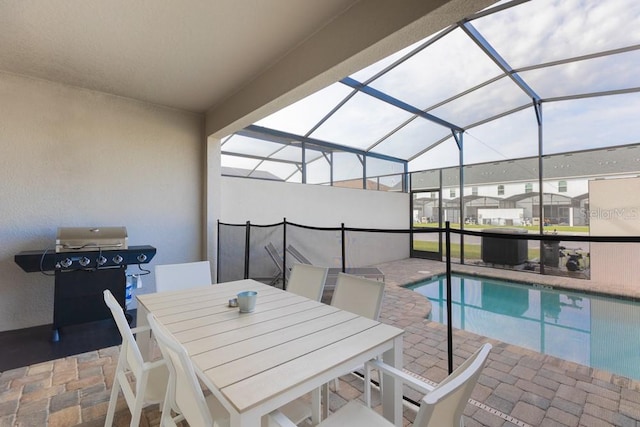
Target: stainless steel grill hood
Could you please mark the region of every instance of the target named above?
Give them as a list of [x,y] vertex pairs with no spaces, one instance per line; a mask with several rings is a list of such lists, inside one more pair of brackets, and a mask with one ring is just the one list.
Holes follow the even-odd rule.
[[126,227],[60,227],[57,232],[56,245],[56,253],[65,252],[93,251],[127,249],[128,247]]

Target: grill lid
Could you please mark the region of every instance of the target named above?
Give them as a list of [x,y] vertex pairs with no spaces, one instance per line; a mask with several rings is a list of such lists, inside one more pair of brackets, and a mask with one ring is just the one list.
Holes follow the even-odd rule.
[[97,227],[93,228],[85,227],[60,227],[57,232],[56,247],[56,252],[67,252],[108,250],[124,249],[128,249],[126,227]]

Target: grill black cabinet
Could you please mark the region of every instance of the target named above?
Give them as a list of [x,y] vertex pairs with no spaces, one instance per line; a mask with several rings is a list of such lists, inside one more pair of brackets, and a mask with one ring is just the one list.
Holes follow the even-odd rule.
[[560,256],[559,245],[560,241],[543,241],[542,243],[544,264],[546,266],[555,267],[559,267],[559,260]]
[[89,269],[85,270],[55,271],[54,310],[53,324],[55,329],[66,326],[93,321],[107,319],[112,316],[104,301],[103,291],[109,289],[121,306],[125,309],[125,298],[126,278],[125,274],[126,266],[121,266],[94,270]]
[[[484,263],[507,265],[516,265],[524,263],[528,257],[528,241],[525,239],[502,238],[491,236],[482,236],[481,241],[481,247],[482,259]],[[527,230],[512,228],[497,228],[495,229],[484,230],[488,233],[507,234],[527,234]]]

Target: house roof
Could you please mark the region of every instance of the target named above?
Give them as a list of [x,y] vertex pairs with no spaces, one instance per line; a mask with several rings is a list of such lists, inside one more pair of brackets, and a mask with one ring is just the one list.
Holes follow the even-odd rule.
[[[592,150],[579,151],[547,156],[543,156],[543,173],[545,180],[592,179],[599,177],[635,174],[640,173],[640,144],[629,145]],[[538,182],[538,158],[525,158],[495,162],[490,162],[465,166],[464,171],[464,181],[466,186],[504,183],[513,182]],[[443,186],[458,186],[459,179],[458,168],[448,168],[443,171]],[[415,188],[421,188],[421,180],[426,179],[428,184],[428,174],[416,173],[411,180]]]

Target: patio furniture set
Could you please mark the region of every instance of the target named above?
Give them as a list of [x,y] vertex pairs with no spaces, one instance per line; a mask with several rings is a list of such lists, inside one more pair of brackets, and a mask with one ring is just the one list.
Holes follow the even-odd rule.
[[[359,425],[366,426],[402,426],[402,387],[406,385],[424,394],[414,426],[461,425],[462,413],[492,346],[485,344],[436,387],[417,380],[402,369],[404,330],[377,321],[384,294],[384,282],[338,272],[336,286],[331,304],[322,304],[320,300],[328,272],[327,268],[298,264],[292,268],[287,291],[249,279],[211,285],[210,270],[196,263],[171,266],[158,266],[156,272],[160,286],[157,293],[138,295],[138,327],[130,329],[121,307],[108,290],[104,292],[105,302],[112,313],[123,339],[105,424],[111,426],[120,390],[132,414],[131,425],[138,425],[143,405],[162,402],[161,426],[172,426],[185,419],[191,426],[229,425],[233,427],[266,425],[291,427],[302,423],[323,426]],[[353,401],[331,415],[328,410],[329,385],[334,379],[363,367],[365,380],[365,403]],[[382,402],[382,416],[371,409],[371,369],[377,371]],[[232,304],[235,296],[244,291],[258,292],[253,309]],[[162,356],[152,361],[158,347]],[[129,376],[135,377],[135,388],[129,382]]]

